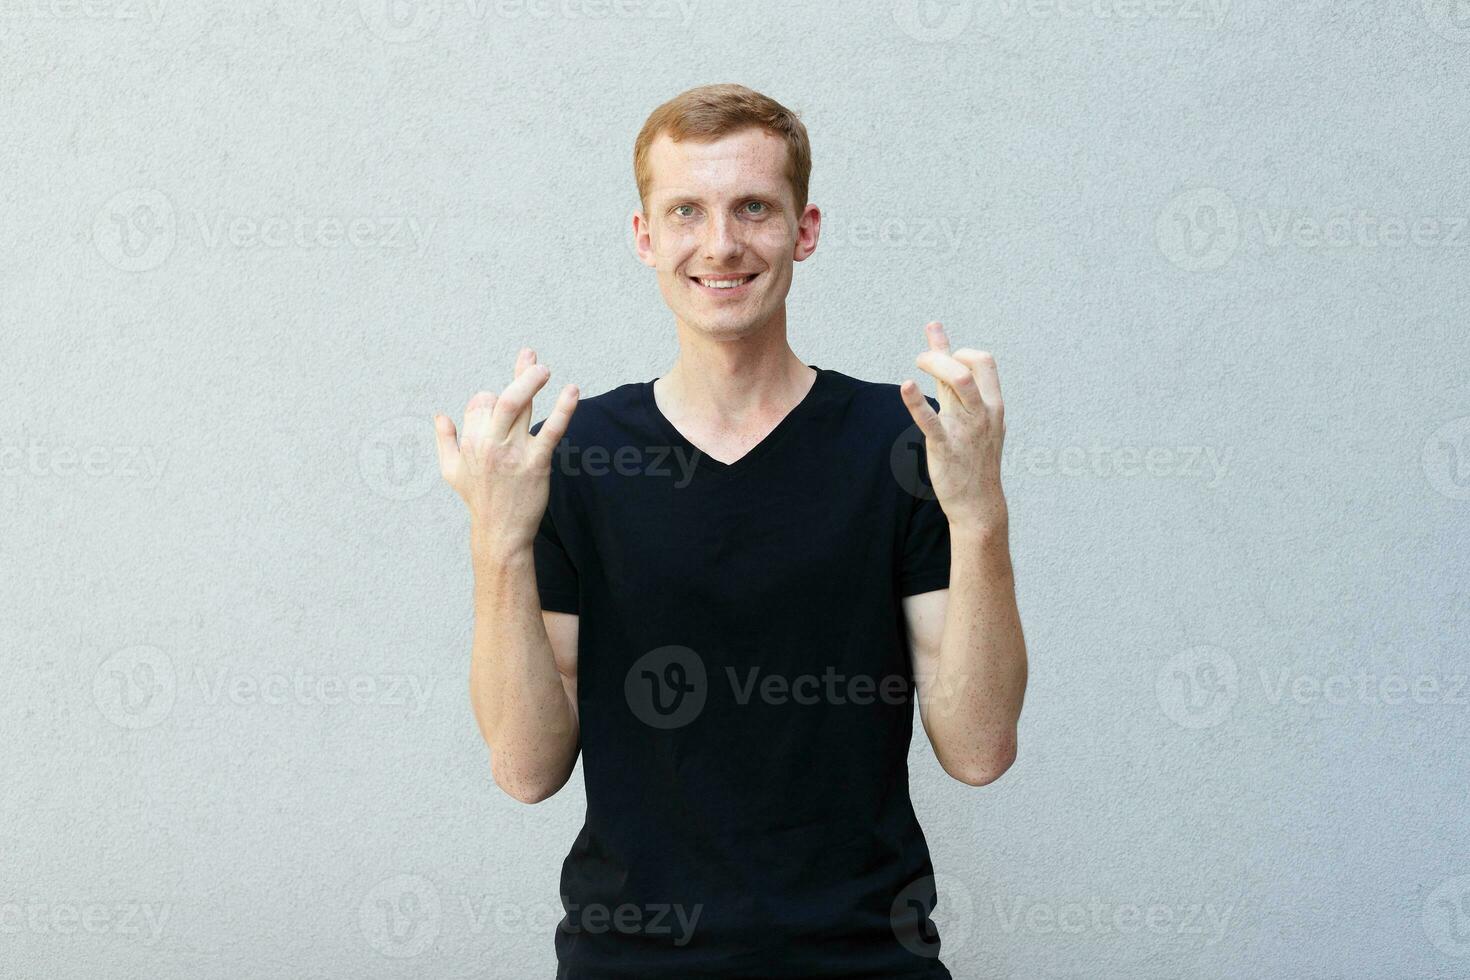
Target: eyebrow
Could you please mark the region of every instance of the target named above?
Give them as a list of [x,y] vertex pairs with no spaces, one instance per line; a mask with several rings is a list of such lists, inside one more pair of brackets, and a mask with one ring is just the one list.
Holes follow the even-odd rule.
[[[706,199],[697,193],[679,190],[669,190],[665,191],[655,191],[650,194],[650,199],[661,203],[670,200],[676,200],[700,203],[706,203]],[[779,189],[768,187],[746,188],[729,196],[731,200],[746,200],[752,198],[770,199],[779,201],[781,197]]]

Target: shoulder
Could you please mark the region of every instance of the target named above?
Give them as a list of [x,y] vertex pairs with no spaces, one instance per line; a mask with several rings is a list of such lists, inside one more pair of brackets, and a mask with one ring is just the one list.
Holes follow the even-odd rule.
[[[872,430],[897,432],[915,424],[901,395],[899,383],[865,380],[833,370],[826,369],[834,399],[845,405],[846,409],[854,418]],[[934,398],[926,395],[926,399],[935,411],[939,411],[939,402]]]

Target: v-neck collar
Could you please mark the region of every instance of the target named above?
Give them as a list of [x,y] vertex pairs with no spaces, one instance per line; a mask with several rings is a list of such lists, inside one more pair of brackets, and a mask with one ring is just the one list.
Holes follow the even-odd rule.
[[817,374],[803,398],[754,446],[733,462],[726,463],[714,458],[690,441],[659,409],[654,393],[654,384],[658,378],[642,383],[643,402],[651,422],[669,441],[670,446],[682,448],[694,461],[694,472],[704,469],[707,473],[723,475],[743,471],[771,449],[798,421],[812,410],[825,386],[828,372],[815,365],[808,364]]

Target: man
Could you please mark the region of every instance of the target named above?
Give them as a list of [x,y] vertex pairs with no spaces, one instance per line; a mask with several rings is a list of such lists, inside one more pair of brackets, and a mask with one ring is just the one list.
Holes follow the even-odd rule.
[[738,84],[694,88],[656,109],[642,128],[633,155],[642,208],[632,221],[640,260],[654,270],[677,329],[680,353],[667,375],[586,399],[567,384],[547,419],[531,427],[532,400],[550,373],[524,348],[506,390],[472,397],[459,434],[447,417],[435,416],[442,474],[469,506],[475,588],[471,699],[499,787],[528,804],[556,793],[582,754],[588,816],[564,864],[556,948],[563,980],[744,977],[941,978],[932,863],[908,796],[907,765],[915,696],[937,759],[951,776],[977,787],[998,778],[1013,762],[1027,667],[1012,579],[999,465],[1004,426],[996,363],[983,351],[951,350],[941,324],[930,323],[917,365],[940,383],[937,402],[916,386],[872,383],[802,362],[787,343],[786,301],[794,265],[816,251],[822,214],[806,200],[811,156],[805,127],[787,108]]

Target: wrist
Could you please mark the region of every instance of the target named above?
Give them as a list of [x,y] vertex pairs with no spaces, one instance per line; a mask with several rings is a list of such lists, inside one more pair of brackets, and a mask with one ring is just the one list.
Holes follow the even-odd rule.
[[511,538],[499,533],[493,533],[487,530],[472,526],[470,537],[470,546],[472,561],[476,569],[496,569],[534,561],[533,538]]
[[949,532],[952,540],[978,545],[1005,544],[1008,540],[1008,521],[1004,514],[998,515],[991,514],[984,517],[967,518],[949,522]]
[[949,528],[952,570],[962,565],[983,570],[994,581],[1002,581],[1011,576],[1012,570],[1009,541],[1008,524],[1003,518],[992,518],[981,521],[952,523]]
[[971,538],[981,541],[998,539],[1004,540],[1008,531],[1008,509],[1004,496],[998,489],[992,494],[986,494],[983,499],[974,501],[971,506],[961,509],[956,507],[954,515],[946,511],[952,537]]

